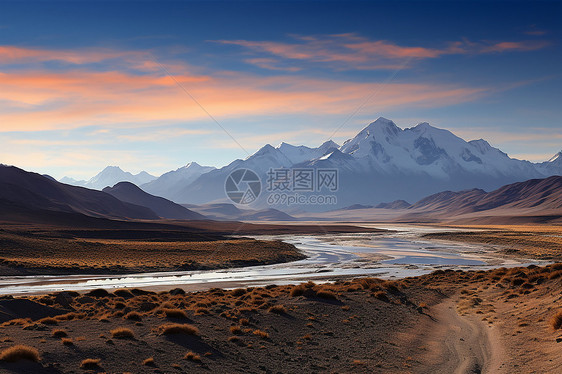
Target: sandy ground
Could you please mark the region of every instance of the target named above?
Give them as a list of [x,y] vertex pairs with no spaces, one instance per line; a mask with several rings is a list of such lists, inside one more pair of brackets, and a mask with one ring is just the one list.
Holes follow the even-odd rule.
[[[553,373],[562,371],[562,330],[555,330],[549,321],[562,305],[562,264],[550,266],[470,272],[444,271],[398,281],[386,281],[365,278],[322,285],[272,286],[229,291],[219,289],[185,294],[179,290],[156,293],[137,290],[106,292],[98,291],[88,294],[65,293],[14,299],[7,297],[0,300],[0,351],[21,343],[37,349],[40,359],[37,363],[23,360],[12,363],[0,360],[0,372],[23,372],[82,373],[81,364],[84,359],[100,359],[93,371],[157,373],[180,372],[260,372],[460,373]],[[165,335],[161,326],[169,323],[189,324],[199,329],[195,335]],[[128,328],[133,333],[131,338],[113,337],[111,329]],[[53,329],[65,331],[54,337]],[[72,340],[64,345],[62,338]]]

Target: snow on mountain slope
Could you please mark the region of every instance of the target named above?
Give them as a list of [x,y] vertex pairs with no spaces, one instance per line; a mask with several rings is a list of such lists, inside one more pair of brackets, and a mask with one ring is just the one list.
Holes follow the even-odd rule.
[[156,179],[144,184],[140,185],[140,188],[151,194],[173,200],[174,196],[176,196],[180,190],[191,183],[200,176],[215,169],[214,167],[208,166],[202,166],[195,162],[191,162],[184,166],[175,170],[165,173]]
[[107,166],[105,169],[87,181],[77,181],[69,177],[65,177],[60,180],[63,183],[85,187],[87,188],[101,190],[108,186],[112,186],[123,181],[130,182],[138,185],[145,184],[157,178],[144,171],[134,175],[129,172],[126,172],[117,166]]
[[421,123],[414,127],[402,130],[391,121],[381,117],[366,127],[354,138],[346,142],[340,149],[343,153],[350,154],[361,163],[370,165],[370,170],[388,173],[405,173],[419,174],[424,173],[436,178],[449,179],[452,173],[461,170],[471,173],[488,175],[496,177],[500,175],[513,176],[537,177],[541,176],[530,162],[511,159],[506,154],[491,146],[485,141],[481,139],[468,142],[456,136],[448,130],[438,129],[425,122]]
[[[329,140],[317,148],[281,143],[277,148],[267,144],[244,160],[239,159],[220,169],[202,167],[195,163],[163,175],[157,180],[144,184],[131,181],[152,194],[165,197],[177,203],[201,204],[230,202],[225,193],[224,186],[229,174],[236,169],[248,168],[257,173],[262,182],[262,194],[252,208],[262,209],[271,207],[266,203],[267,172],[271,169],[296,167],[301,168],[329,168],[338,170],[339,186],[336,205],[329,206],[275,207],[279,209],[330,210],[355,204],[374,205],[387,201],[401,200],[416,201],[425,196],[444,190],[456,191],[477,188],[489,191],[504,185],[534,178],[543,178],[553,175],[562,175],[562,152],[546,162],[536,164],[512,158],[483,139],[466,141],[447,130],[436,128],[425,122],[403,130],[390,120],[381,117],[364,127],[354,138],[347,140],[341,147]],[[101,177],[94,177],[84,185],[88,187],[95,183],[104,187],[132,177],[129,172],[119,180],[100,181]],[[117,170],[109,170],[118,174],[123,171]]]
[[559,152],[550,159],[548,161],[536,164],[536,168],[545,175],[562,175],[562,151]]
[[[336,194],[338,201],[336,206],[307,206],[302,209],[327,210],[354,204],[370,205],[401,199],[415,201],[430,194],[445,190],[462,190],[476,188],[492,190],[506,184],[533,178],[541,178],[562,173],[559,157],[547,163],[537,164],[512,158],[482,139],[466,141],[447,130],[436,128],[425,122],[409,128],[401,129],[390,120],[381,117],[364,128],[353,138],[347,141],[337,150],[331,141],[317,148],[290,145],[283,142],[277,149],[268,144],[244,160],[237,160],[225,167],[203,175],[186,188],[174,200],[179,202],[196,203],[227,201],[224,191],[224,183],[229,173],[236,169],[247,168],[256,172],[260,177],[265,188],[267,177],[267,172],[270,168],[293,167],[338,169],[339,174],[339,189]],[[265,201],[258,199],[256,207],[267,207]]]

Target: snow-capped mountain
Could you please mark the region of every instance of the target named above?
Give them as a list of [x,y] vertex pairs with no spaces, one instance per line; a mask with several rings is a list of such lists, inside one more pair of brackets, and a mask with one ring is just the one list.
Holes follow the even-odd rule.
[[[267,171],[271,168],[324,168],[337,169],[339,173],[339,186],[336,206],[307,206],[302,208],[324,210],[355,204],[373,204],[401,199],[415,201],[430,194],[445,190],[460,190],[472,188],[481,188],[489,191],[513,182],[562,174],[561,156],[555,157],[548,162],[537,164],[512,158],[482,139],[467,142],[447,130],[436,128],[425,122],[410,128],[401,129],[390,120],[381,117],[370,124],[338,148],[334,142],[328,142],[317,148],[294,146],[284,143],[277,147],[266,145],[245,160],[237,160],[226,166],[203,175],[184,189],[174,200],[183,203],[202,203],[214,201],[226,201],[223,182],[234,169],[245,168],[253,170],[260,176],[264,188],[267,180]],[[255,206],[267,205],[264,199],[267,194],[263,192]]]
[[115,185],[120,182],[130,182],[137,185],[144,184],[156,179],[156,177],[147,173],[148,172],[143,171],[137,174],[131,174],[133,173],[123,171],[119,166],[107,166],[105,169],[87,181],[78,181],[69,177],[64,177],[59,181],[62,183],[80,186],[92,189],[101,190],[106,187]]
[[311,148],[304,146],[295,146],[285,143],[280,144],[278,147],[274,147],[269,144],[265,145],[255,153],[244,160],[239,159],[220,169],[214,170],[202,175],[192,183],[184,187],[172,200],[179,203],[186,203],[199,204],[217,201],[224,202],[226,198],[225,191],[225,183],[226,179],[231,172],[237,169],[245,168],[256,172],[262,181],[262,184],[266,183],[267,177],[266,175],[270,168],[288,168],[301,162],[320,157],[327,153],[337,149],[338,145],[332,141],[328,141],[316,148]]
[[415,201],[440,191],[449,190],[456,191],[477,188],[490,191],[510,183],[562,174],[562,151],[546,162],[536,163],[512,158],[483,139],[466,141],[447,130],[436,128],[425,122],[403,130],[390,120],[381,117],[364,128],[354,137],[346,141],[341,147],[329,140],[316,148],[281,143],[277,148],[267,144],[246,159],[239,159],[220,169],[202,166],[193,162],[181,168],[164,174],[157,179],[148,175],[151,179],[144,182],[132,179],[143,175],[134,176],[116,167],[109,167],[89,181],[60,180],[66,183],[99,189],[123,181],[129,181],[138,185],[148,193],[164,197],[181,204],[231,203],[225,192],[225,183],[230,173],[237,169],[251,169],[261,178],[261,194],[250,208],[262,209],[271,207],[267,202],[268,170],[281,168],[334,169],[338,171],[338,191],[331,193],[337,197],[337,204],[326,206],[318,205],[288,206],[274,205],[279,209],[287,211],[300,210],[330,210],[356,204],[371,205],[397,200]]
[[140,185],[140,188],[151,194],[173,200],[177,200],[179,192],[203,174],[207,173],[215,169],[215,167],[207,166],[202,166],[195,162],[191,162],[184,166],[175,170],[165,173],[156,179],[144,184]]
[[555,155],[548,161],[536,164],[536,168],[545,175],[561,175],[562,165],[562,151]]

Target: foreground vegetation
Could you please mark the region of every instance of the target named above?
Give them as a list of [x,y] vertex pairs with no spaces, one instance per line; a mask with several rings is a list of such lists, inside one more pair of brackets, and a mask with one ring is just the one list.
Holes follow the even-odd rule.
[[0,316],[0,369],[39,372],[71,372],[79,369],[115,372],[193,371],[198,372],[270,371],[281,372],[309,371],[364,372],[427,372],[442,364],[430,357],[449,357],[440,353],[442,340],[438,335],[430,341],[431,331],[436,331],[440,317],[436,310],[446,300],[453,300],[459,313],[475,320],[484,328],[498,329],[505,354],[502,364],[511,372],[530,372],[524,367],[550,372],[562,364],[558,341],[562,341],[561,317],[562,263],[543,267],[514,268],[485,271],[437,271],[428,275],[393,281],[365,278],[322,284],[311,283],[227,290],[220,289],[191,293],[178,289],[157,293],[138,289],[96,290],[85,293],[65,292],[19,298],[3,297],[0,301],[0,307],[11,312]]

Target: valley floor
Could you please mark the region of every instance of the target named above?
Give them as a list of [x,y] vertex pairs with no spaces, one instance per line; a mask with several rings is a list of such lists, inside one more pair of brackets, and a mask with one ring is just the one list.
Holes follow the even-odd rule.
[[[448,373],[502,372],[507,373],[553,373],[562,370],[562,330],[553,328],[562,324],[562,314],[555,324],[551,321],[562,306],[562,264],[543,267],[500,269],[485,271],[438,271],[428,275],[393,281],[364,278],[319,285],[308,283],[296,286],[274,286],[231,290],[213,289],[204,292],[186,293],[179,289],[157,293],[139,290],[94,291],[84,294],[68,292],[19,298],[3,297],[0,301],[0,371],[46,373],[78,373],[89,367],[93,371],[149,373],[168,372],[283,372]],[[37,353],[37,362],[18,360],[24,352],[32,360]],[[6,349],[22,344],[28,347],[18,347],[11,355]]]

